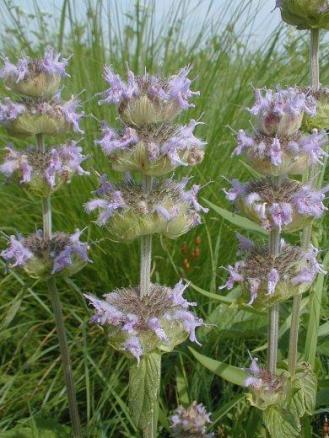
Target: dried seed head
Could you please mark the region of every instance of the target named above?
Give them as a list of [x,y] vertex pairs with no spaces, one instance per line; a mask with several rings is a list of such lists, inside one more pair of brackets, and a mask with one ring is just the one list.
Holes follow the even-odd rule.
[[12,268],[16,267],[21,268],[29,275],[33,278],[48,278],[50,275],[57,274],[68,276],[72,275],[79,271],[86,263],[90,261],[88,257],[88,245],[79,240],[81,233],[78,229],[74,234],[70,235],[59,232],[54,234],[51,240],[45,239],[41,230],[25,238],[12,236],[10,238],[10,244],[8,248],[1,252],[1,256],[7,261]]
[[189,407],[185,408],[182,406],[178,406],[170,418],[171,424],[171,430],[173,437],[186,438],[210,438],[215,435],[211,433],[207,435],[207,426],[213,422],[210,419],[210,414],[206,410],[202,403],[198,404],[195,400]]
[[167,180],[156,184],[150,194],[145,193],[141,185],[130,183],[115,186],[102,179],[100,188],[95,192],[101,197],[90,201],[85,205],[88,212],[98,209],[100,212],[97,222],[100,226],[106,224],[113,237],[119,240],[131,240],[144,235],[155,234],[162,234],[170,238],[176,238],[185,233],[191,228],[200,223],[199,211],[208,211],[199,204],[196,197],[200,187],[195,185],[189,190],[185,190],[189,178],[185,178],[179,184],[171,180]]
[[187,126],[176,126],[166,123],[155,125],[144,125],[135,129],[126,127],[122,133],[118,133],[105,125],[103,127],[103,135],[102,139],[96,142],[101,145],[104,152],[109,157],[113,169],[121,172],[132,171],[139,171],[146,175],[156,176],[160,176],[170,172],[180,165],[195,165],[202,161],[204,154],[203,150],[205,143],[194,136],[193,131],[195,127],[198,123],[193,119]]
[[40,59],[32,59],[24,57],[18,60],[17,64],[12,64],[6,57],[4,60],[4,67],[0,71],[0,76],[8,87],[15,92],[20,94],[32,97],[40,97],[44,98],[53,96],[58,90],[62,77],[67,75],[65,70],[68,60],[64,58],[60,59],[60,55],[56,53],[52,48],[48,48],[45,53],[44,57]]
[[232,180],[232,187],[229,191],[225,191],[227,199],[234,202],[243,212],[247,216],[259,223],[267,230],[271,230],[275,228],[291,232],[300,229],[306,224],[316,218],[320,218],[326,209],[323,203],[327,189],[315,191],[308,185],[303,185],[299,182],[286,178],[277,181],[271,177],[264,177],[264,178],[244,184],[236,180]]
[[170,351],[189,336],[191,341],[196,342],[195,329],[202,324],[202,320],[196,317],[189,309],[190,305],[195,307],[196,303],[191,303],[183,298],[183,293],[187,286],[181,281],[173,288],[166,287],[155,284],[151,285],[149,294],[140,298],[139,287],[115,290],[114,292],[104,295],[105,301],[90,295],[85,295],[96,310],[96,314],[92,317],[91,322],[109,327],[109,338],[111,345],[119,351],[126,352],[139,360],[141,356],[155,350]]
[[287,23],[295,26],[299,29],[329,29],[329,4],[328,0],[276,0],[276,6],[280,8],[282,19]]
[[119,75],[115,74],[110,67],[106,66],[104,70],[104,77],[110,86],[110,88],[104,92],[104,99],[99,103],[113,103],[118,105],[119,112],[123,121],[130,126],[140,126],[170,121],[182,110],[194,106],[188,102],[193,95],[200,94],[190,90],[191,80],[188,79],[189,68],[184,68],[180,70],[178,74],[170,77],[166,80],[145,73],[144,75],[135,77],[131,71],[128,71],[128,78],[127,82],[122,81]]
[[47,196],[58,189],[63,184],[70,181],[73,174],[84,175],[90,174],[80,166],[86,157],[82,153],[82,148],[73,142],[58,146],[44,152],[32,146],[23,152],[16,150],[11,146],[6,147],[6,155],[4,160],[0,167],[0,172],[9,177],[13,177],[26,186],[34,193],[40,196]]
[[324,272],[321,265],[317,261],[318,250],[312,246],[306,251],[296,246],[289,245],[282,241],[279,255],[275,258],[269,251],[268,245],[260,246],[253,245],[252,242],[244,246],[245,258],[237,263],[233,266],[228,266],[229,277],[227,283],[222,288],[232,289],[236,281],[241,284],[242,290],[241,301],[244,303],[252,304],[256,307],[263,308],[288,299],[292,296],[305,292],[310,286],[319,272]]

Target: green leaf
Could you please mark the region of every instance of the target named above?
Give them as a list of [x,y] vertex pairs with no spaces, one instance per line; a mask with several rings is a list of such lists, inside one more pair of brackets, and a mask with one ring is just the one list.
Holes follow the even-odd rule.
[[242,369],[222,362],[217,361],[201,354],[194,350],[193,348],[189,347],[189,349],[195,358],[205,367],[215,374],[227,381],[234,384],[241,386],[245,386],[244,383],[247,377],[248,377],[248,373]]
[[298,418],[291,414],[288,410],[284,410],[276,406],[271,406],[263,412],[263,420],[271,438],[291,438],[300,436],[301,426]]
[[151,353],[142,357],[139,364],[133,364],[130,369],[129,384],[129,403],[131,414],[136,426],[142,430],[153,430],[155,434],[155,427],[157,422],[158,410],[158,402],[160,382],[161,366],[161,355],[157,353]]
[[231,212],[221,207],[217,206],[203,197],[203,201],[212,209],[222,217],[226,220],[235,225],[243,229],[260,233],[264,235],[268,235],[268,232],[256,223],[246,218]]
[[68,427],[58,424],[55,420],[51,419],[47,419],[39,417],[35,417],[27,421],[24,425],[20,424],[15,427],[15,428],[1,433],[1,438],[70,438],[70,432]]
[[306,363],[304,363],[299,365],[294,379],[292,383],[292,393],[291,400],[288,404],[288,408],[291,407],[295,411],[299,418],[301,418],[306,414],[313,415],[315,408],[316,402],[317,384],[317,380],[316,376],[309,365]]
[[318,337],[328,336],[329,334],[329,321],[325,322],[327,323],[322,324],[319,328],[318,333]]

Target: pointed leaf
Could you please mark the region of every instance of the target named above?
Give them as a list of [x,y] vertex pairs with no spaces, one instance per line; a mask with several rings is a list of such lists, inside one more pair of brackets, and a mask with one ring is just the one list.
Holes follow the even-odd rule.
[[212,372],[227,381],[234,384],[241,386],[245,386],[244,382],[248,376],[248,373],[242,369],[222,362],[217,361],[201,354],[196,351],[192,348],[189,349],[193,355],[201,364],[207,368]]
[[203,198],[203,201],[212,209],[222,217],[226,220],[235,225],[243,229],[260,233],[268,236],[268,232],[256,223],[244,217],[231,212],[225,209],[214,204],[206,199]]
[[271,438],[288,438],[299,437],[301,428],[300,424],[297,417],[293,416],[289,411],[281,409],[275,406],[271,406],[263,412],[263,420]]

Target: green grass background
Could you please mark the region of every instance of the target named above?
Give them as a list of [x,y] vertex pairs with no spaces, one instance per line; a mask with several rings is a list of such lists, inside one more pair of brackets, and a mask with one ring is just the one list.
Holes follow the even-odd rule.
[[[137,437],[127,409],[128,361],[108,346],[102,329],[88,324],[90,312],[82,296],[83,291],[100,295],[115,288],[137,283],[139,272],[138,242],[128,245],[115,243],[84,214],[83,206],[97,185],[97,173],[106,173],[115,180],[119,176],[111,171],[108,162],[94,142],[99,136],[99,121],[106,120],[115,127],[119,124],[112,106],[98,106],[96,94],[105,89],[102,73],[104,63],[111,64],[116,71],[124,74],[127,63],[136,74],[146,71],[168,75],[187,64],[193,65],[194,89],[200,90],[201,96],[195,99],[196,107],[183,114],[181,121],[185,122],[192,117],[204,121],[196,133],[208,142],[205,161],[198,167],[176,171],[177,179],[189,172],[197,184],[206,185],[200,196],[222,207],[229,208],[221,190],[225,185],[224,177],[250,178],[249,170],[239,159],[230,157],[235,144],[234,131],[251,126],[246,108],[253,101],[253,87],[300,84],[308,83],[308,35],[281,24],[262,44],[250,45],[261,0],[223,1],[215,13],[208,13],[198,33],[188,27],[188,1],[174,2],[174,11],[155,25],[156,0],[148,0],[146,9],[136,0],[134,8],[125,15],[125,26],[119,1],[59,0],[57,18],[43,14],[34,0],[34,13],[24,14],[15,2],[1,0],[0,4],[1,20],[1,54],[16,58],[23,52],[34,56],[39,55],[47,44],[54,45],[66,55],[72,54],[69,70],[71,77],[65,80],[64,97],[79,93],[86,116],[83,122],[84,135],[81,143],[89,159],[86,165],[92,176],[75,178],[72,183],[54,195],[54,229],[71,232],[76,228],[86,228],[84,237],[90,241],[92,263],[75,277],[59,284],[62,299],[82,421],[89,437]],[[45,286],[12,272],[6,273],[2,266],[0,276],[0,437],[20,422],[24,426],[30,419],[51,418],[62,425],[69,424],[68,411],[53,318]],[[221,428],[224,437],[251,437],[260,423],[258,413],[250,408],[239,389],[213,375],[196,362],[189,352],[187,342],[163,358],[159,436],[168,437],[168,414],[180,403],[203,402],[214,419],[213,431]],[[176,241],[154,239],[153,280],[170,286],[183,276],[202,289],[215,293],[226,277],[222,267],[236,259],[235,227],[210,210],[202,225]],[[266,340],[266,316],[246,313],[219,303],[190,288],[188,298],[199,302],[198,313],[211,325],[199,331],[203,354],[242,367],[249,364],[249,352],[262,346]],[[0,180],[0,209],[1,249],[6,245],[6,236],[17,232],[30,233],[41,226],[41,202],[22,189]],[[321,414],[326,407],[329,346],[326,336],[321,336],[318,352],[317,373],[322,383],[314,425],[314,436],[320,436]],[[201,256],[193,260],[189,271],[183,271],[182,244],[193,250],[197,236],[201,237]],[[329,71],[327,67],[328,47],[324,41],[321,48],[321,82],[328,85]],[[322,333],[328,334],[329,305],[326,293],[322,307]],[[10,139],[3,129],[0,133],[1,149],[10,141],[21,147],[29,143]],[[280,339],[280,358],[287,354],[287,331]],[[300,345],[302,351],[307,321],[307,312],[303,312]],[[326,220],[317,230],[324,233],[323,248],[328,249]],[[283,306],[282,322],[288,317],[291,303]],[[84,18],[79,11],[82,3],[87,6]],[[264,348],[256,354],[264,358]],[[49,143],[65,139],[49,139]],[[59,430],[55,436],[65,436]],[[12,436],[19,437],[17,430]]]

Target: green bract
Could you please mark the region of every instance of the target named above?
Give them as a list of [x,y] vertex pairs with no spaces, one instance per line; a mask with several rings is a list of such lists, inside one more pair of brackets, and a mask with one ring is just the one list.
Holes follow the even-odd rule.
[[19,94],[36,98],[40,97],[44,98],[53,96],[58,89],[61,81],[61,76],[59,75],[51,74],[43,72],[38,72],[40,73],[34,75],[30,75],[25,79],[20,81],[16,81],[15,77],[11,77],[5,80],[5,85],[13,91]]
[[281,10],[282,19],[287,23],[295,26],[299,29],[329,29],[329,8],[327,0],[279,0],[277,3]]

